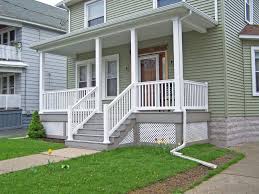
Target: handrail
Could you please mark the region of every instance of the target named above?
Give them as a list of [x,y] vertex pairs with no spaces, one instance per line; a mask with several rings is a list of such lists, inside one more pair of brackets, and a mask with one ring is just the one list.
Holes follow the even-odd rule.
[[80,100],[74,105],[69,108],[68,113],[68,140],[73,140],[73,136],[77,131],[79,129],[96,113],[96,105],[95,100],[97,87],[93,88],[91,92],[90,92],[84,97]]
[[90,90],[94,89],[94,87],[88,87],[86,88],[80,88],[70,89],[58,90],[48,91],[44,91],[43,94],[60,93],[65,92],[83,91],[87,89]]
[[131,114],[133,111],[134,107],[133,106],[132,99],[133,90],[135,87],[135,83],[133,83],[130,85],[118,96],[108,105],[104,105],[104,143],[110,143],[109,138],[118,128]]

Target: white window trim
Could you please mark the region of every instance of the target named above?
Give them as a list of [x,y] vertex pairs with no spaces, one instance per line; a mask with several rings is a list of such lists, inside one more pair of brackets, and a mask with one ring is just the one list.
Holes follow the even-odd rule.
[[[158,8],[158,2],[157,1],[159,0],[153,0],[153,7],[154,9]],[[187,0],[182,0],[182,2],[185,2]]]
[[2,94],[3,84],[3,78],[6,77],[7,77],[7,95],[11,95],[10,92],[10,85],[9,81],[10,83],[9,79],[10,81],[10,76],[14,76],[14,94],[16,94],[16,77],[14,73],[7,73],[9,74],[1,75],[0,78],[0,94]]
[[[115,55],[111,55],[102,57],[102,81],[101,85],[102,89],[102,100],[112,100],[117,97],[116,96],[108,97],[106,95],[107,88],[106,79],[106,61],[109,60],[116,60],[117,62],[117,94],[118,96],[120,92],[119,79],[119,54],[113,54]],[[92,59],[81,61],[77,61],[76,64],[76,71],[75,75],[76,79],[76,88],[79,88],[79,67],[82,66],[87,66],[85,65],[91,63],[95,64],[95,58],[92,58]],[[89,75],[91,73],[87,71]]]
[[248,21],[246,17],[247,15],[246,4],[247,0],[244,0],[245,12],[245,22],[247,22],[249,24],[253,24],[253,18],[254,12],[253,14],[254,9],[253,11],[253,4],[254,6],[253,0],[249,0],[250,4],[250,21]]
[[[98,1],[100,0],[93,0],[85,2],[84,7],[84,26],[85,28],[89,28],[88,23],[88,16],[87,7],[88,5]],[[106,18],[107,16],[106,17],[107,13],[106,15],[107,5],[106,0],[104,0],[104,23],[106,23]]]
[[259,92],[256,91],[256,77],[255,72],[256,68],[255,65],[256,67],[255,60],[255,52],[259,52],[259,47],[251,47],[251,56],[252,72],[252,84],[253,96],[259,96]]
[[2,30],[0,30],[1,39],[0,43],[1,42],[3,46],[3,35],[4,33],[8,33],[8,44],[6,44],[10,46],[10,32],[14,30],[15,36],[14,42],[15,40],[16,42],[16,29],[12,27],[13,28],[7,28],[9,27],[5,28]]

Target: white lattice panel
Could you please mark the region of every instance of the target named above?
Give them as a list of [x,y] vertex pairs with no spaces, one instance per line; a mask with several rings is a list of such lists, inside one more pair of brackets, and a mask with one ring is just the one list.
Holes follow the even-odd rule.
[[191,123],[187,124],[187,130],[186,137],[186,141],[189,143],[205,140],[208,140],[208,126],[207,122],[202,122],[200,123]]
[[134,138],[133,129],[131,129],[128,133],[127,135],[120,144],[121,145],[126,144],[130,144],[134,142]]
[[140,142],[143,143],[151,143],[164,142],[170,144],[175,144],[176,142],[176,129],[175,124],[167,123],[139,123]]

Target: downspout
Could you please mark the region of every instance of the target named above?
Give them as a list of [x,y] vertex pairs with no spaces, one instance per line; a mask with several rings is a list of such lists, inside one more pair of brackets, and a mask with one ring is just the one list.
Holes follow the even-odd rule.
[[72,32],[71,31],[71,23],[70,18],[71,20],[71,14],[70,10],[64,2],[63,5],[64,9],[65,8],[68,13],[68,33]]
[[[188,160],[193,161],[210,168],[216,169],[217,167],[217,165],[204,161],[188,156],[185,155],[179,152],[181,150],[186,147],[186,135],[187,117],[187,113],[185,108],[183,107],[182,106],[183,116],[183,141],[182,145],[181,145],[170,151],[171,154],[177,157],[179,157]],[[192,11],[190,10],[189,14],[186,15],[181,18],[181,21],[186,18],[191,16],[192,15]]]

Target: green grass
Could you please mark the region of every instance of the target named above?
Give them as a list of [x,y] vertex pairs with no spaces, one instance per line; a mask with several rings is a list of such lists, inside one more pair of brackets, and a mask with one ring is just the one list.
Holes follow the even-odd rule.
[[[18,193],[35,194],[39,193],[58,194],[56,193],[69,194],[89,193],[93,194],[102,193],[109,194],[126,193],[129,191],[144,187],[160,180],[162,180],[192,168],[196,166],[196,163],[175,157],[169,154],[169,149],[158,147],[132,147],[128,148],[122,148],[106,152],[99,153],[94,155],[86,156],[59,163],[39,167],[0,176],[0,182],[1,194],[8,193]],[[210,161],[227,154],[228,150],[224,149],[220,149],[208,144],[196,145],[185,149],[184,153],[203,160]],[[70,169],[62,169],[60,165],[68,164]]]
[[4,160],[13,158],[18,157],[34,154],[46,151],[50,148],[53,149],[59,149],[64,147],[64,144],[47,142],[46,141],[29,139],[30,138],[22,139],[9,139],[3,138],[1,139],[0,140],[0,160]]

